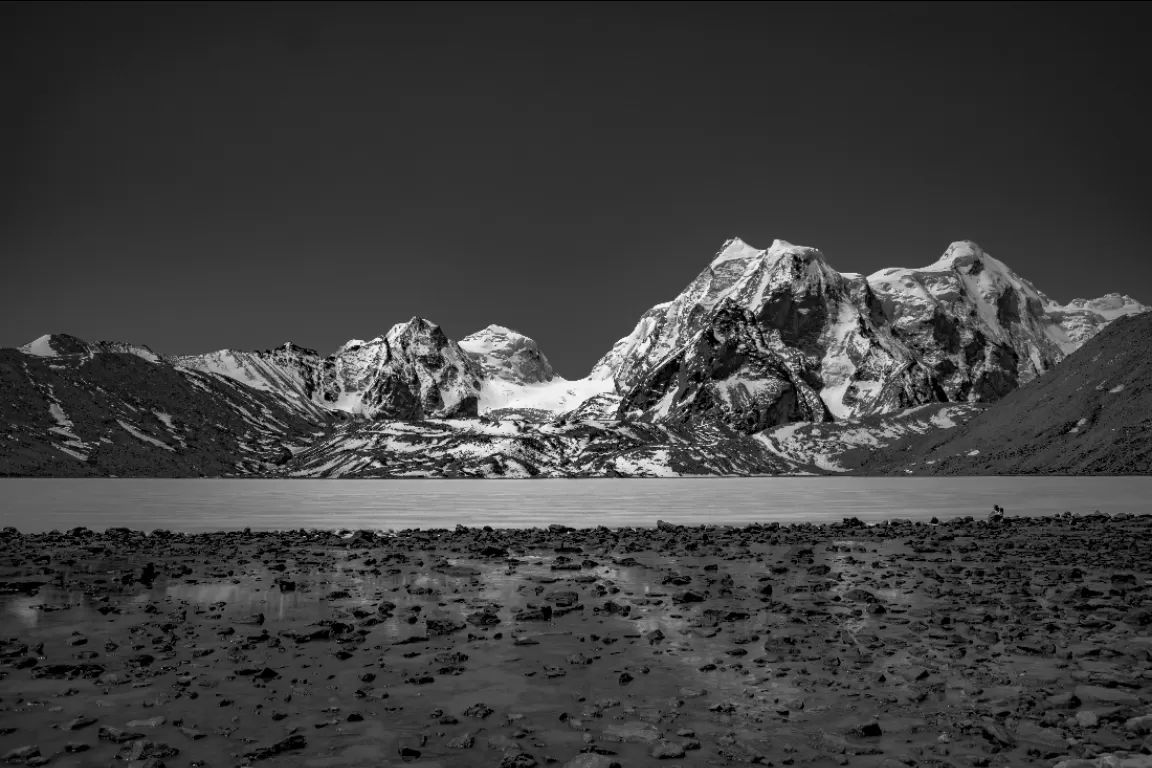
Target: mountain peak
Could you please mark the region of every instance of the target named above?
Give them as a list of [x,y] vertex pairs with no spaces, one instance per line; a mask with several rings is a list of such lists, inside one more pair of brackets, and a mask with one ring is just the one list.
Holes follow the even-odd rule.
[[46,334],[20,347],[20,351],[30,355],[41,357],[55,357],[61,355],[88,353],[91,349],[90,345],[83,340],[68,334],[56,333],[54,334]]
[[733,237],[726,241],[711,262],[711,266],[715,267],[723,263],[730,261],[756,258],[761,256],[764,252],[748,244],[739,237]]
[[464,338],[458,342],[465,355],[478,364],[487,379],[498,379],[519,384],[541,383],[554,380],[556,373],[534,340],[506,327],[493,324]]
[[979,261],[983,260],[988,256],[979,245],[969,240],[952,242],[943,255],[932,265],[933,267],[958,268],[968,267]]
[[778,258],[785,255],[794,255],[806,260],[814,258],[823,260],[824,256],[818,249],[805,246],[799,246],[782,239],[774,239],[769,249],[758,249],[738,237],[734,237],[725,242],[710,264],[714,268],[729,261],[757,259],[767,256]]

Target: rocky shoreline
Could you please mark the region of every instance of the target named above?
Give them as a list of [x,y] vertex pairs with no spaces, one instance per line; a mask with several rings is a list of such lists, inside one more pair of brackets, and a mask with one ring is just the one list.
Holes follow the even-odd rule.
[[509,529],[175,533],[118,529],[22,534],[8,527],[0,537],[0,761],[29,766],[460,766],[603,768],[656,765],[963,766],[1152,767],[1152,516],[1003,517],[815,525]]

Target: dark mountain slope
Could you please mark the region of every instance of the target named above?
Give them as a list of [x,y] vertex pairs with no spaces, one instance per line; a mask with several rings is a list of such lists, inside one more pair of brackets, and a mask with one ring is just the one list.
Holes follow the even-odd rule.
[[1051,370],[992,405],[964,425],[927,436],[906,439],[874,452],[860,463],[859,474],[1064,474],[1144,474],[1152,472],[1152,314],[1145,313],[1120,317]]
[[106,476],[185,477],[255,474],[288,459],[290,446],[298,448],[323,432],[323,425],[303,420],[275,395],[252,389],[220,375],[184,371],[128,353],[84,352],[47,357],[32,356],[12,349],[0,349],[0,476],[67,477]]

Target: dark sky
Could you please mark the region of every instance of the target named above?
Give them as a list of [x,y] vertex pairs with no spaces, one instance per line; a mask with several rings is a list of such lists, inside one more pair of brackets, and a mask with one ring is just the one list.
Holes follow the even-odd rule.
[[973,239],[1059,301],[1119,291],[1152,303],[1149,131],[1141,4],[617,4],[589,5],[33,4],[0,5],[3,113],[0,141],[0,346],[18,345],[47,332],[147,343],[163,354],[265,348],[290,340],[328,352],[349,338],[371,338],[414,315],[430,318],[457,339],[492,322],[534,337],[563,376],[580,377],[652,304],[675,297],[733,234],[764,248],[775,238],[821,248],[837,270],[862,272],[934,262],[952,240]]

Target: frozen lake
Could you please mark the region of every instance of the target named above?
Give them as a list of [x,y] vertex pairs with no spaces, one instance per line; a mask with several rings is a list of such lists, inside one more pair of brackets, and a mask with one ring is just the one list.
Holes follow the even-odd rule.
[[336,528],[445,528],[461,523],[469,526],[522,527],[559,523],[575,527],[608,526],[652,526],[658,518],[681,524],[745,524],[755,522],[832,522],[851,515],[871,521],[897,517],[918,519],[987,514],[995,503],[1004,506],[1010,515],[1104,512],[1152,513],[1152,477],[1135,477],[823,478],[732,478],[528,480],[340,480],[0,479],[0,524],[29,532],[85,526],[97,530],[118,526],[147,530],[201,531],[249,527],[256,529]]

